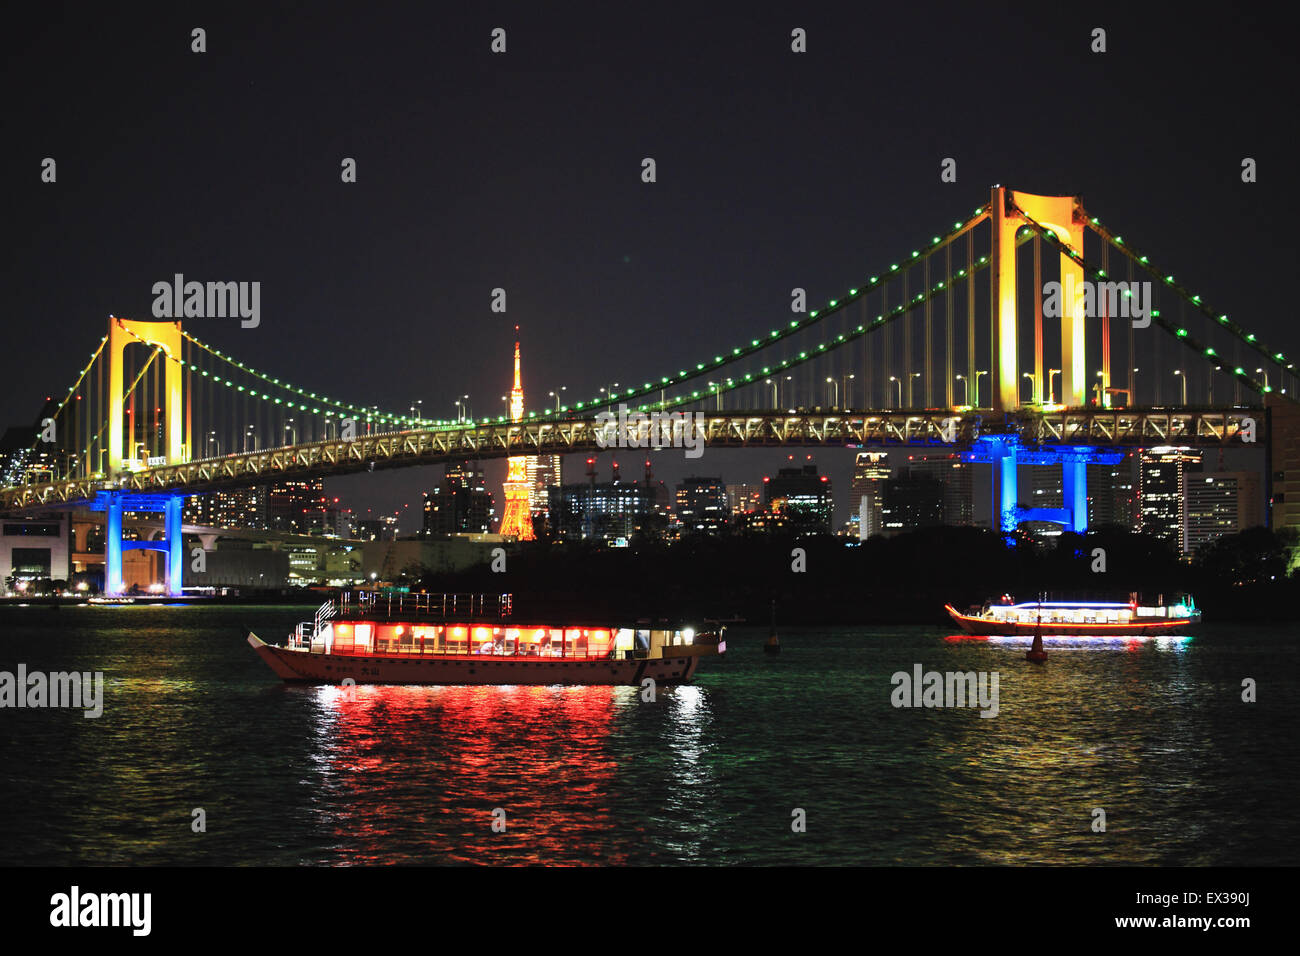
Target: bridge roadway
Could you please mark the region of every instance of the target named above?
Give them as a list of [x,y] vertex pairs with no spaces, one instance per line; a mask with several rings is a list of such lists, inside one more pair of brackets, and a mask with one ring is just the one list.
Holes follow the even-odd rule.
[[[1251,441],[1267,443],[1266,416],[1262,407],[1212,407],[1097,409],[1042,409],[1027,407],[1001,417],[988,410],[925,409],[869,411],[842,410],[784,412],[777,410],[703,412],[704,448],[789,447],[948,446],[964,450],[978,437],[998,434],[1017,435],[1026,446],[1088,445],[1132,448],[1164,445],[1225,446]],[[597,418],[544,418],[516,423],[487,423],[371,434],[348,441],[330,439],[151,468],[114,477],[98,476],[0,489],[0,513],[83,504],[110,489],[133,494],[196,493],[272,482],[280,478],[326,477],[382,469],[537,454],[591,454],[616,448],[650,448],[649,423],[642,423],[633,442],[631,422],[622,444],[618,444],[617,425]]]

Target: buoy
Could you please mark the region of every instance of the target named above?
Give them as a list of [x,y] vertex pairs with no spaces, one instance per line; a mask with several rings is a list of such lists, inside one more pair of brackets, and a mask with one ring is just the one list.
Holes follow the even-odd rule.
[[1026,654],[1026,660],[1031,662],[1042,663],[1046,661],[1047,655],[1043,645],[1041,630],[1041,614],[1036,627],[1031,649]]
[[771,619],[770,634],[764,645],[764,653],[771,655],[780,653],[781,648],[776,629],[775,617],[776,611],[776,602],[774,598],[771,603]]

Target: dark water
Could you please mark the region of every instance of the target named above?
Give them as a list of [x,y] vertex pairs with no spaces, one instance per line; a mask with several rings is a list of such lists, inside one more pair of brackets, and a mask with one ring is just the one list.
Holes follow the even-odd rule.
[[[648,704],[635,688],[355,688],[289,688],[276,681],[243,640],[249,628],[278,643],[305,608],[0,608],[0,669],[104,671],[106,707],[98,720],[72,710],[0,709],[0,864],[602,863],[665,864],[1294,864],[1300,861],[1295,738],[1300,699],[1295,629],[1212,626],[1190,641],[1124,642],[1088,647],[1053,646],[1043,668],[1024,663],[1023,645],[951,639],[938,628],[784,629],[781,657],[765,658],[760,630],[732,630],[726,659],[706,661],[694,686],[664,689]],[[977,709],[895,709],[890,675],[919,663],[927,670],[999,672],[999,714],[982,719]],[[1258,680],[1258,703],[1241,702],[1241,681]],[[193,809],[206,811],[206,833],[191,832]],[[1094,807],[1106,811],[1106,832],[1092,832]],[[796,808],[806,814],[806,833],[791,832]],[[506,832],[491,829],[495,808],[505,810]]]

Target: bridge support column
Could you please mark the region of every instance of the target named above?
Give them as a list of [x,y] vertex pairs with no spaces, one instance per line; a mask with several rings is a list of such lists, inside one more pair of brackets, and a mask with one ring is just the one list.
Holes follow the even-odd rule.
[[105,550],[106,556],[105,579],[105,593],[110,596],[120,596],[124,591],[122,561],[122,533],[123,507],[122,496],[118,494],[110,494],[106,503],[106,537]]
[[1069,524],[1067,530],[1080,534],[1087,533],[1087,463],[1082,460],[1067,460],[1062,463],[1062,478],[1063,506],[1069,517]]
[[164,533],[167,545],[167,582],[169,595],[178,597],[183,595],[183,537],[181,527],[183,496],[171,496],[166,501],[164,513]]
[[997,514],[993,516],[993,525],[1004,534],[1014,533],[1017,523],[1018,481],[1016,443],[1002,438],[983,439],[984,448],[978,460],[988,460],[994,467],[997,490]]
[[[185,495],[173,493],[155,494],[131,494],[118,491],[99,492],[91,510],[106,512],[105,573],[105,594],[118,597],[124,593],[123,566],[123,550],[148,550],[162,552],[169,596],[183,595],[183,545],[182,512]],[[160,540],[122,542],[123,514],[128,510],[135,512],[161,512],[164,517],[164,538]]]

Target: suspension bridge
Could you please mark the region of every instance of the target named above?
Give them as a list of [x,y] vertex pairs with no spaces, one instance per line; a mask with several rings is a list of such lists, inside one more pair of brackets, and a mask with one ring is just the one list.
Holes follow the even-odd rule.
[[[106,591],[120,594],[122,547],[164,550],[171,591],[178,594],[181,577],[181,504],[185,496],[233,487],[474,459],[599,452],[610,444],[609,412],[692,412],[706,447],[947,445],[995,469],[1002,531],[1025,519],[1047,519],[1077,531],[1086,526],[1086,463],[1118,461],[1125,449],[1163,445],[1267,447],[1271,405],[1293,403],[1298,383],[1292,357],[1248,331],[1086,210],[1078,197],[1037,196],[997,186],[985,205],[860,279],[841,295],[808,312],[793,293],[790,310],[778,324],[739,318],[733,324],[752,330],[728,352],[705,357],[636,386],[603,388],[586,401],[474,419],[462,394],[456,420],[427,419],[414,407],[404,414],[330,397],[286,381],[202,342],[176,322],[109,317],[108,331],[61,400],[48,400],[19,481],[0,489],[0,514],[84,505],[107,513]],[[1063,471],[1064,509],[1017,509],[1017,465],[1058,463]],[[162,541],[122,542],[123,512],[161,511],[166,532]]]

